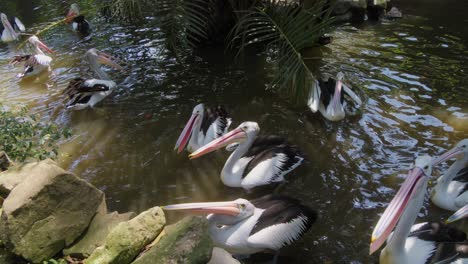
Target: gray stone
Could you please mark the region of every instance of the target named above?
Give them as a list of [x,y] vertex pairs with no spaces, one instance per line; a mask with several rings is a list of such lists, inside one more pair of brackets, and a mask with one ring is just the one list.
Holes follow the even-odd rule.
[[386,14],[387,19],[388,18],[392,18],[394,19],[398,18],[402,18],[402,16],[403,16],[401,11],[397,8],[396,7],[392,7]]
[[189,263],[207,263],[210,258],[210,255],[213,244],[207,232],[207,222],[205,218],[192,216],[193,217],[187,217],[172,225],[168,226],[164,229],[164,234],[158,243],[138,257],[132,264],[166,264]]
[[87,257],[98,247],[104,245],[105,240],[107,236],[110,232],[118,223],[122,222],[127,221],[135,216],[136,214],[132,212],[123,214],[119,214],[115,212],[108,214],[106,204],[104,199],[96,214],[93,218],[85,234],[74,244],[70,247],[63,250],[63,254],[66,255],[76,256],[82,258]]
[[158,207],[154,207],[140,214],[134,218],[128,221],[119,223],[109,234],[106,238],[103,246],[97,248],[84,263],[87,264],[129,264],[140,253],[143,248],[154,240],[160,233],[162,231],[165,224],[165,218],[162,209]]
[[40,162],[23,166],[19,173],[27,175],[26,179],[14,187],[3,203],[3,211],[0,221],[0,238],[10,251],[34,263],[38,263],[51,258],[67,246],[73,243],[76,238],[80,236],[89,224],[103,198],[103,193],[85,181],[62,169],[50,160]]
[[212,252],[212,256],[210,260],[207,264],[240,264],[240,262],[238,260],[234,259],[230,253],[223,249],[222,248],[214,247]]

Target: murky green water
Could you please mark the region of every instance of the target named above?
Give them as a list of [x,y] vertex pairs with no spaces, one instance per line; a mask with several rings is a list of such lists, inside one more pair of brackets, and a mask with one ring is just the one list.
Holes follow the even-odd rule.
[[[0,99],[10,104],[25,104],[45,118],[72,128],[74,137],[62,145],[59,161],[66,168],[88,180],[106,193],[110,210],[127,211],[141,211],[152,206],[171,203],[257,197],[271,190],[265,189],[250,194],[223,186],[218,177],[228,153],[221,152],[191,161],[173,151],[174,144],[194,105],[203,101],[206,105],[224,104],[233,117],[235,125],[248,120],[259,122],[261,133],[283,135],[302,148],[310,161],[291,174],[283,192],[300,199],[320,212],[320,219],[304,239],[285,251],[298,263],[373,263],[377,258],[368,256],[368,246],[373,226],[402,181],[407,169],[417,155],[426,154],[434,155],[468,136],[468,63],[468,21],[462,10],[468,10],[468,3],[453,0],[447,2],[414,0],[397,2],[406,16],[403,20],[340,26],[333,34],[334,42],[311,55],[321,54],[324,59],[314,62],[318,72],[344,71],[353,85],[365,90],[367,102],[362,115],[337,123],[331,123],[303,108],[292,107],[274,95],[264,91],[268,67],[260,57],[251,56],[243,63],[234,64],[221,48],[200,50],[183,65],[179,65],[162,44],[163,35],[158,28],[148,26],[154,18],[149,18],[146,24],[133,26],[112,24],[98,17],[90,19],[95,28],[92,38],[82,40],[64,25],[57,27],[40,37],[56,51],[50,78],[34,82],[19,82],[15,78],[17,71],[6,64],[14,52],[14,45],[0,44]],[[65,111],[62,92],[69,80],[77,76],[91,77],[81,55],[92,46],[113,54],[127,62],[125,73],[111,73],[118,86],[117,91],[96,109],[77,112]],[[8,14],[17,14],[29,28],[39,29],[47,23],[62,18],[69,4],[50,4],[8,0],[0,2],[0,10]],[[417,221],[442,219],[450,214],[428,203]],[[182,216],[171,214],[170,219],[174,220]]]

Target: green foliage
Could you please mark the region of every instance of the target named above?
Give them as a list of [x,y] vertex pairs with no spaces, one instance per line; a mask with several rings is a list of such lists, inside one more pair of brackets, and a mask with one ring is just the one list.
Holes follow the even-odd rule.
[[301,53],[304,49],[314,45],[323,34],[330,30],[333,20],[330,16],[331,8],[326,6],[328,1],[324,0],[318,0],[312,7],[305,9],[301,5],[291,1],[275,0],[268,0],[250,9],[243,11],[243,15],[239,16],[239,20],[233,29],[230,36],[230,46],[238,49],[238,53],[243,52],[247,47],[255,44],[264,47],[264,51],[273,57],[276,67],[277,72],[273,81],[274,87],[284,90],[286,95],[293,99],[300,100],[306,97],[314,77],[310,69],[307,67],[306,60]]
[[39,121],[35,115],[29,115],[26,108],[22,108],[19,110],[8,110],[0,105],[0,150],[4,150],[12,159],[20,162],[30,158],[38,159],[53,158],[57,155],[58,142],[61,138],[70,136],[68,129],[59,129],[54,123],[44,123]]

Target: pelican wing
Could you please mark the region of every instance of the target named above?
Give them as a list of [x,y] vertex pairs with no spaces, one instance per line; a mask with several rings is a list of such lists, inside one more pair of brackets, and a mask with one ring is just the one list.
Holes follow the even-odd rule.
[[[44,66],[49,66],[52,60],[52,58],[46,55],[41,54],[38,54],[34,55],[34,58],[37,63]],[[32,61],[30,61],[30,63],[35,63]]]
[[26,30],[24,24],[16,17],[15,16],[14,21],[16,26],[20,31],[24,32]]
[[207,143],[216,138],[217,138],[226,133],[232,121],[229,117],[227,111],[223,107],[219,106],[215,108],[206,108],[201,125],[201,130],[207,139],[206,142]]
[[311,91],[310,90],[309,98],[307,104],[313,113],[316,113],[318,110],[319,105],[320,101],[320,93],[319,84],[317,80],[312,84]]

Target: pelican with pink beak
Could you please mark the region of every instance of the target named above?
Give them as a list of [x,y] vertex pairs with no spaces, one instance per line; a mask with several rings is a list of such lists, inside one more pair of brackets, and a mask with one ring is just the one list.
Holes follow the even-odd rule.
[[405,264],[446,263],[467,263],[468,258],[466,234],[454,228],[435,222],[427,222],[413,225],[423,204],[425,195],[427,191],[427,186],[432,170],[432,165],[433,159],[428,156],[421,156],[416,159],[414,167],[409,172],[407,177],[393,199],[387,207],[373,230],[370,247],[370,255],[375,252],[387,241],[386,247],[382,251],[380,255],[380,263]]
[[29,43],[34,47],[35,54],[25,55],[20,55],[14,56],[10,63],[15,66],[19,64],[24,63],[24,68],[23,72],[17,75],[18,78],[24,78],[29,77],[36,76],[47,70],[48,72],[50,69],[50,65],[52,61],[52,58],[44,53],[42,50],[44,50],[53,55],[54,51],[50,49],[47,45],[42,42],[37,36],[33,35],[28,39]]
[[170,205],[162,207],[165,210],[174,210],[200,214],[208,214],[208,232],[215,245],[223,248],[232,254],[243,255],[248,255],[263,251],[272,250],[277,252],[274,260],[275,264],[280,248],[291,244],[302,237],[310,228],[317,218],[317,213],[313,210],[303,205],[297,200],[286,196],[274,195],[268,195],[257,199],[249,201],[245,199],[238,199],[233,201],[223,202],[191,203]]
[[21,33],[17,32],[19,31],[24,32],[25,28],[23,24],[19,19],[15,17],[13,20],[9,21],[7,17],[4,13],[0,13],[0,21],[1,19],[0,32],[1,37],[0,39],[4,42],[10,42],[14,41],[18,39]]
[[64,93],[68,96],[69,100],[66,106],[67,109],[76,110],[80,110],[93,107],[98,103],[111,94],[113,90],[116,86],[115,82],[111,80],[107,73],[102,70],[99,64],[105,64],[115,69],[123,71],[123,68],[118,64],[113,56],[93,48],[86,52],[85,57],[88,62],[90,67],[99,78],[100,79],[90,79],[76,78],[70,81],[70,82]]
[[221,179],[224,184],[230,187],[241,187],[248,190],[258,186],[274,183],[279,183],[285,180],[284,176],[296,168],[302,163],[304,159],[301,152],[294,146],[290,145],[285,139],[277,136],[265,136],[257,137],[260,129],[256,122],[242,122],[237,128],[205,145],[189,155],[189,159],[194,159],[209,153],[225,146],[230,150],[234,150],[226,162],[221,173]]

